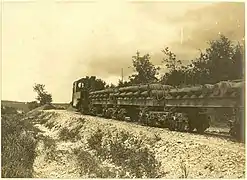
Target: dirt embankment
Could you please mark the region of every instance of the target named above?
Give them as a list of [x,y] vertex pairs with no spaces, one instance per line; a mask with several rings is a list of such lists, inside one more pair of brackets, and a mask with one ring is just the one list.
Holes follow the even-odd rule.
[[37,135],[38,143],[36,149],[36,158],[34,162],[34,177],[39,178],[89,178],[97,177],[112,178],[116,177],[121,178],[145,177],[152,178],[180,178],[184,177],[193,178],[244,178],[245,170],[245,149],[244,144],[234,142],[224,139],[186,133],[172,132],[165,129],[146,127],[129,123],[95,117],[86,116],[62,110],[49,110],[29,113],[29,118],[41,132]]

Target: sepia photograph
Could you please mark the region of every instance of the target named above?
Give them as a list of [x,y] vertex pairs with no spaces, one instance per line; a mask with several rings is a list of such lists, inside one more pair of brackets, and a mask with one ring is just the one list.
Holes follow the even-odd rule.
[[245,1],[238,1],[194,1],[100,0],[2,0],[1,5],[1,56],[2,79],[1,87],[1,178],[52,178],[78,179],[99,178],[130,179],[134,178],[183,179],[245,179],[245,159],[246,155],[245,136]]

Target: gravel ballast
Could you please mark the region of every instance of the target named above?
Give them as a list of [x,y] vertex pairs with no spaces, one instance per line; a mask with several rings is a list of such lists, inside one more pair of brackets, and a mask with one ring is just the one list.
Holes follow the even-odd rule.
[[167,129],[141,126],[137,124],[102,118],[82,115],[77,113],[63,110],[46,110],[33,112],[29,115],[35,126],[42,131],[37,136],[38,144],[36,148],[36,158],[34,164],[34,178],[41,178],[116,178],[186,178],[244,178],[245,174],[245,145],[242,143],[234,142],[228,139],[210,136],[170,131]]

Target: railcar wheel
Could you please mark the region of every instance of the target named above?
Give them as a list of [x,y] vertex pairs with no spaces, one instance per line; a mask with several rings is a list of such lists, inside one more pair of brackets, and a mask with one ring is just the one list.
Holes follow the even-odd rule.
[[185,122],[179,122],[179,129],[178,127],[179,131],[184,132],[185,130],[185,126],[186,128]]
[[173,124],[172,123],[169,127],[169,130],[174,131],[175,131],[175,128]]
[[83,108],[80,108],[79,112],[82,114],[85,114],[85,112]]
[[203,134],[205,130],[202,124],[201,124],[196,127],[197,133],[202,134]]
[[148,126],[153,126],[153,122],[152,124],[153,120],[152,117],[149,115],[146,119],[146,123],[144,123]]
[[230,132],[229,130],[229,132],[231,136],[237,139],[239,139],[239,129],[241,128],[237,127],[240,125],[236,123],[235,125],[235,122],[231,122]]
[[196,129],[199,134],[203,134],[208,127],[210,127],[205,123],[207,122],[203,122],[203,123],[197,125]]
[[148,123],[148,115],[147,108],[142,108],[139,113],[138,118],[139,116],[138,120],[139,118],[138,122],[139,120],[140,124],[145,125],[149,124]]
[[111,118],[113,114],[113,109],[112,108],[108,108],[105,113],[105,117],[107,118]]
[[177,121],[176,125],[177,124],[176,128],[178,130],[176,131],[181,131],[181,122]]
[[118,111],[117,115],[117,119],[122,120],[120,121],[124,121],[126,118],[126,110],[123,108],[122,108]]
[[190,132],[190,133],[194,131],[195,127],[193,125],[189,124],[188,127],[188,132]]
[[205,114],[199,114],[198,117],[198,121],[196,123],[196,129],[199,134],[205,133],[203,132],[208,128],[209,128],[210,125],[209,124],[210,120],[208,116]]
[[89,110],[90,115],[95,116],[97,115],[97,109],[94,107],[90,108],[90,112]]
[[172,131],[174,131],[176,128],[176,124],[174,120],[172,119],[170,119],[169,122],[168,129]]
[[117,119],[118,114],[118,110],[119,112],[118,108],[114,107],[116,108],[113,108],[113,112],[111,118],[117,120],[118,118]]

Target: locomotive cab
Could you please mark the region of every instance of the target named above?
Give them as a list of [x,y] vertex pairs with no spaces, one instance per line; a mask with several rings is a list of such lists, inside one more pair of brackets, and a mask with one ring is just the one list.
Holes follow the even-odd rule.
[[72,102],[72,106],[78,110],[84,113],[86,113],[88,111],[89,97],[89,92],[85,83],[84,78],[83,78],[79,80],[74,82],[73,85],[73,89]]

